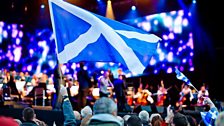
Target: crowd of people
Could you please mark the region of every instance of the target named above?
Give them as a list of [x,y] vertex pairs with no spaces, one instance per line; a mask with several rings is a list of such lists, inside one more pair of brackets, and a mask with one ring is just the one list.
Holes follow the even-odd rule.
[[[165,116],[160,113],[150,113],[146,110],[142,110],[138,113],[131,113],[133,114],[128,113],[123,116],[119,115],[117,106],[115,101],[111,98],[104,96],[96,100],[92,108],[88,105],[82,108],[80,112],[73,109],[70,101],[68,97],[68,93],[66,87],[61,86],[60,90],[60,94],[63,98],[62,103],[62,109],[64,117],[64,122],[63,122],[65,126],[97,126],[95,125],[102,126],[139,126],[170,126],[168,125],[175,126],[204,126],[202,125],[211,126],[222,126],[223,124],[224,112],[219,112],[214,104],[209,97],[204,99],[204,104],[209,106],[209,110],[201,114],[201,119],[197,120],[195,117],[190,114],[188,114],[180,107],[175,109],[174,110],[170,104],[167,108]],[[0,125],[3,126],[25,126],[29,125],[36,126],[45,126],[48,124],[43,121],[36,118],[35,110],[30,107],[25,107],[22,112],[23,120],[14,119],[11,117],[7,117],[1,116]]]
[[[5,96],[4,89],[10,89],[10,95],[16,95],[19,101],[28,96],[32,95],[32,91],[37,87],[43,87],[45,90],[47,95],[51,96],[51,100],[54,100],[54,94],[61,97],[61,100],[59,106],[60,110],[63,111],[64,117],[64,125],[84,126],[91,125],[89,126],[102,125],[110,125],[125,126],[123,125],[132,126],[150,126],[148,125],[157,126],[161,126],[174,125],[178,126],[199,125],[207,125],[209,124],[218,126],[224,120],[220,120],[219,116],[223,116],[209,97],[209,93],[206,85],[202,85],[199,91],[195,93],[190,86],[184,83],[183,84],[179,93],[179,98],[175,105],[170,103],[169,90],[173,87],[166,88],[163,80],[161,80],[156,92],[152,92],[151,88],[148,84],[144,85],[140,82],[138,89],[133,91],[133,102],[130,106],[134,105],[134,109],[138,106],[162,106],[166,108],[165,114],[159,112],[142,110],[137,112],[135,111],[127,111],[127,91],[126,93],[127,86],[125,81],[126,79],[125,75],[119,74],[116,80],[110,70],[106,71],[100,76],[92,80],[85,68],[83,63],[80,63],[80,68],[77,72],[77,80],[70,76],[63,76],[59,82],[59,88],[55,88],[54,79],[55,78],[49,77],[45,74],[31,76],[27,73],[20,72],[18,75],[15,71],[3,71],[1,92],[1,96],[4,100]],[[22,114],[24,120],[13,119],[14,123],[20,123],[20,125],[47,125],[47,123],[36,118],[35,111],[32,107],[25,107]],[[206,113],[200,113],[201,116],[199,120],[190,114],[183,110],[189,109],[190,106],[195,103],[199,106],[206,106],[210,109],[204,111]],[[88,103],[88,95],[92,93],[92,89],[97,87],[99,92],[98,93],[99,97],[94,100],[93,104]],[[119,115],[119,112],[128,112],[124,115]],[[21,82],[25,82],[22,86],[18,86]],[[13,120],[6,117],[1,118],[8,118],[5,120]]]

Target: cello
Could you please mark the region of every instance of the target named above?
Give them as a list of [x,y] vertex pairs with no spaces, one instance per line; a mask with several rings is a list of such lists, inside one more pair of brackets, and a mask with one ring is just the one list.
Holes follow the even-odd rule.
[[135,96],[136,98],[137,96],[137,104],[141,105],[145,105],[144,106],[149,104],[150,102],[151,104],[154,103],[154,101],[152,97],[151,98],[152,94],[148,89],[143,89],[142,86],[143,88],[143,84],[141,82],[141,77],[140,79],[140,84],[138,90],[138,91]]

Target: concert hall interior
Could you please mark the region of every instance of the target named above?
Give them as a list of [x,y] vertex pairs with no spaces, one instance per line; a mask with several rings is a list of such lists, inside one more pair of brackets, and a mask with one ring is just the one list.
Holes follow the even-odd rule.
[[[223,10],[221,2],[206,0],[2,0],[0,6],[0,116],[10,117],[21,120],[21,124],[28,122],[22,118],[24,109],[28,107],[34,109],[38,120],[33,123],[45,122],[45,125],[65,125],[67,117],[63,114],[67,96],[71,104],[71,108],[74,112],[76,124],[87,123],[94,126],[94,117],[97,112],[97,102],[105,97],[111,99],[117,106],[117,115],[123,119],[125,126],[129,123],[128,119],[123,118],[126,115],[137,115],[141,118],[140,113],[144,110],[150,114],[147,122],[152,123],[150,119],[154,113],[159,113],[163,121],[167,123],[165,119],[169,116],[167,112],[168,108],[186,115],[190,115],[195,118],[198,125],[204,117],[198,112],[209,112],[213,106],[221,113],[224,108],[224,101],[222,84],[223,80],[224,62],[223,22],[222,14]],[[91,111],[89,121],[83,122],[86,117],[86,106],[90,107]],[[67,90],[62,92],[64,86]],[[81,116],[79,120],[77,113]],[[196,113],[191,113],[192,109]]]

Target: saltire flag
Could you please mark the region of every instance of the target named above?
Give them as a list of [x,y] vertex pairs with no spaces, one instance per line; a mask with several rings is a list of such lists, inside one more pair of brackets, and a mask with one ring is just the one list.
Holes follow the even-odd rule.
[[217,118],[219,113],[217,109],[218,108],[213,107],[215,108],[211,108],[208,112],[200,112],[202,119],[206,126],[214,126],[215,125],[215,121]]
[[60,63],[77,62],[84,61],[105,62],[109,62],[120,63],[125,66],[133,73],[138,74],[142,74],[145,68],[149,63],[149,61],[156,50],[159,41],[162,39],[153,34],[149,34],[144,31],[108,18],[95,14],[64,1],[60,0],[49,0],[50,13],[53,30],[55,37],[57,57]]
[[175,67],[176,78],[185,82],[187,85],[192,86],[193,86],[193,85],[187,77],[181,72],[176,68]]

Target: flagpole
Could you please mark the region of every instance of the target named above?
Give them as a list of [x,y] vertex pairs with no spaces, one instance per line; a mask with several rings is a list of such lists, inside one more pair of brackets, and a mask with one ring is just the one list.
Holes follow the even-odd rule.
[[61,85],[63,85],[63,74],[61,70],[60,64],[58,61],[58,66],[59,74],[60,78],[59,76],[59,88],[58,86],[59,90],[58,94],[57,103],[59,103],[61,106],[62,100],[62,96],[60,94]]
[[191,84],[190,86],[194,88],[197,93],[198,93],[198,90]]
[[62,100],[62,96],[60,94],[61,85],[64,83],[63,80],[63,73],[62,73],[59,61],[57,59],[57,64],[55,68],[54,75],[54,84],[56,91],[56,97],[55,101],[56,99],[54,106],[55,109],[59,109],[60,111]]

